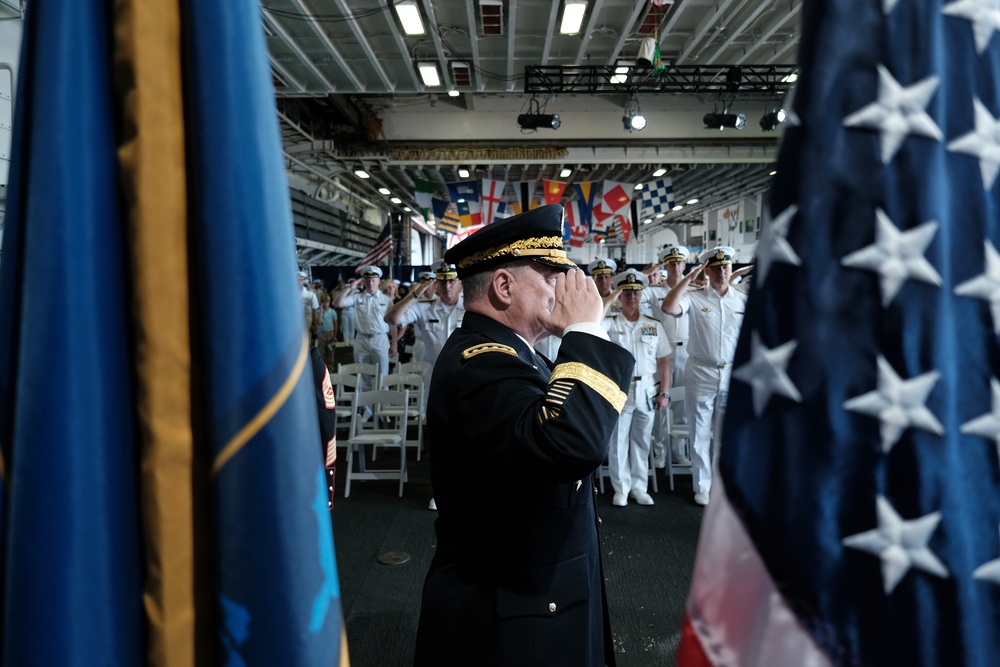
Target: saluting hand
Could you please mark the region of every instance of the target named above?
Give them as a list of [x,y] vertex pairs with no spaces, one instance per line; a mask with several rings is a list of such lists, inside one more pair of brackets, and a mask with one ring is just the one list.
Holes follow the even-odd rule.
[[600,323],[603,317],[603,302],[593,280],[578,269],[573,269],[564,274],[557,275],[555,288],[554,303],[551,311],[542,315],[542,324],[549,333],[561,337],[565,328],[573,324],[585,322]]

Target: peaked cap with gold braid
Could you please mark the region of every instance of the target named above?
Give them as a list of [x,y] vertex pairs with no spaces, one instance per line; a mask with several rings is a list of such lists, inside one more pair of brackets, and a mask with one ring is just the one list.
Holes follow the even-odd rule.
[[558,204],[550,204],[493,223],[474,233],[448,250],[444,256],[444,261],[456,266],[459,279],[472,274],[491,269],[505,263],[522,259],[528,259],[563,270],[578,268],[566,255],[563,245],[563,207]]

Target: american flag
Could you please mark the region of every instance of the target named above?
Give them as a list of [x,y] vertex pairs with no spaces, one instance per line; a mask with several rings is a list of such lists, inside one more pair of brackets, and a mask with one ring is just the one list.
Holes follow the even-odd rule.
[[391,221],[387,221],[372,247],[356,267],[354,271],[355,274],[360,274],[363,269],[370,265],[376,265],[387,257],[391,256],[394,248],[392,234]]
[[1000,654],[1000,258],[1000,204],[996,178],[1000,163],[1000,28],[994,1],[819,0],[805,4],[799,78],[790,125],[785,130],[753,282],[734,367],[718,467],[703,524],[678,665],[695,665],[997,665]]

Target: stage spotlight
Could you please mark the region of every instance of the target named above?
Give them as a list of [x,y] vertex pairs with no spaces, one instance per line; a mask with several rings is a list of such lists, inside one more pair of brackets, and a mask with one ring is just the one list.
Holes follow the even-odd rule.
[[645,128],[646,124],[646,119],[640,112],[635,115],[625,115],[622,119],[624,129],[630,132],[635,131],[639,131]]
[[624,130],[630,132],[643,130],[646,126],[647,122],[640,109],[637,93],[633,90],[624,108],[624,114],[622,118],[623,126]]
[[745,126],[746,122],[746,118],[744,114],[714,113],[705,114],[703,121],[706,129],[717,129],[722,130],[727,127],[742,130]]
[[517,119],[518,126],[523,130],[536,130],[541,128],[558,129],[561,123],[559,116],[556,114],[537,114],[530,113],[526,114],[520,114]]
[[783,109],[778,108],[762,116],[759,122],[760,126],[763,131],[774,131],[779,124],[783,123],[786,117],[786,113]]

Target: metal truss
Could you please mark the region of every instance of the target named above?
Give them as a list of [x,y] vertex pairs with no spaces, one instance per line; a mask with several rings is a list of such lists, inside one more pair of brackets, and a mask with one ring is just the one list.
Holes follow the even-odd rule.
[[772,96],[784,94],[790,89],[797,70],[796,65],[679,65],[667,66],[657,74],[650,66],[638,65],[634,62],[620,62],[609,66],[525,66],[525,94],[573,93],[672,93]]

